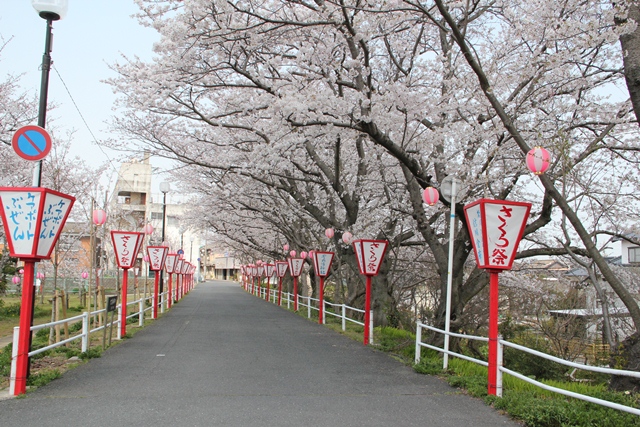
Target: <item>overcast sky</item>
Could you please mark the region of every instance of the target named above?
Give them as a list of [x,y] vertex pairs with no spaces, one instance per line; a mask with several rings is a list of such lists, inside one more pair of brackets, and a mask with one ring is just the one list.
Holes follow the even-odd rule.
[[[100,81],[115,75],[108,67],[123,55],[130,57],[136,55],[144,59],[152,59],[152,46],[159,38],[153,30],[140,26],[132,16],[138,10],[133,0],[70,0],[68,15],[64,19],[54,22],[52,56],[55,70],[51,70],[49,88],[49,102],[59,106],[48,114],[47,123],[51,126],[50,119],[55,119],[55,127],[63,136],[67,131],[76,130],[73,142],[73,151],[92,164],[99,164],[107,160],[107,155],[114,160],[119,154],[110,152],[105,155],[96,147],[91,134],[82,120],[80,114],[85,118],[91,131],[99,141],[109,136],[105,122],[112,114],[112,105],[116,97],[109,86]],[[9,43],[0,54],[0,78],[5,79],[7,74],[22,75],[20,82],[24,89],[38,95],[40,85],[40,67],[44,50],[46,23],[33,8],[30,0],[0,0],[0,36]]]

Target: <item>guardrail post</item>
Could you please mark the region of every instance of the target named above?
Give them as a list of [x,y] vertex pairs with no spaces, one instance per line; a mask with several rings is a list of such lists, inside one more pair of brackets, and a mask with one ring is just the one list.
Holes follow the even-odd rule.
[[81,352],[86,353],[88,349],[89,341],[89,335],[90,331],[89,322],[89,312],[84,312],[83,314],[82,325],[82,335]]
[[10,384],[9,391],[10,395],[15,396],[15,386],[17,371],[18,341],[19,343],[19,327],[14,327],[12,351],[11,365],[10,376],[9,381],[10,379]]
[[369,344],[373,344],[373,312],[374,311],[370,310],[369,319],[370,320],[369,325]]
[[323,299],[321,300],[322,310],[322,323],[323,325],[326,324],[326,307],[325,300]]
[[421,341],[422,343],[421,336],[422,328],[420,322],[417,322],[416,337],[415,354],[414,363],[416,364],[420,363],[421,355]]
[[504,348],[502,342],[501,344],[502,339],[502,335],[498,335],[497,356],[497,362],[496,385],[496,396],[502,397],[502,380],[503,374],[501,370],[503,365],[503,352]]
[[[117,340],[121,340],[122,339],[122,335],[121,332],[122,328],[120,324],[122,320],[121,321],[122,317],[121,315],[122,313],[122,305],[121,303],[118,307],[117,314],[117,318],[120,319],[116,322],[114,322],[118,325],[117,330],[117,334],[116,338]],[[113,322],[113,316],[112,318],[112,324]]]
[[168,300],[167,293],[166,291],[161,294],[160,310],[161,314],[163,314],[165,310],[165,308],[168,309]]
[[144,298],[138,301],[139,315],[139,327],[142,327],[144,324],[145,310],[145,302]]
[[341,311],[342,315],[342,330],[345,331],[346,331],[346,306],[343,302]]
[[287,308],[289,311],[290,307],[290,293],[287,292],[286,294],[287,296]]
[[311,296],[307,297],[307,305],[308,317],[310,320],[311,308]]

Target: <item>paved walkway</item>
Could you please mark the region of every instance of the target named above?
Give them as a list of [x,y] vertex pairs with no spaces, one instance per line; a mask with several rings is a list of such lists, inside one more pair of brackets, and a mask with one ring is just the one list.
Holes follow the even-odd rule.
[[157,321],[123,343],[108,350],[103,356],[66,373],[62,378],[27,394],[26,398],[0,401],[0,420],[3,427],[44,425],[54,427],[97,425],[156,426],[368,426],[518,426],[478,400],[464,395],[437,378],[420,375],[390,357],[285,310],[245,293],[238,285],[228,282],[207,282],[200,285]]

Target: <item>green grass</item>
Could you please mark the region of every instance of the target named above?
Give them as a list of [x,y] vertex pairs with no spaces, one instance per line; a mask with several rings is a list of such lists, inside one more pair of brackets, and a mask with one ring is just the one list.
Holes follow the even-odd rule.
[[[441,376],[451,385],[465,390],[471,395],[483,399],[496,408],[504,411],[514,418],[524,422],[525,426],[536,427],[601,427],[640,426],[640,417],[631,414],[582,401],[544,390],[526,382],[506,374],[503,377],[503,398],[487,395],[487,368],[474,363],[455,358],[450,358],[447,372],[442,371],[442,359],[430,351],[425,351],[421,362],[415,366],[416,371],[421,373]],[[639,408],[638,396],[609,391],[604,384],[591,385],[586,383],[568,382],[553,380],[541,380],[547,385],[633,407]]]

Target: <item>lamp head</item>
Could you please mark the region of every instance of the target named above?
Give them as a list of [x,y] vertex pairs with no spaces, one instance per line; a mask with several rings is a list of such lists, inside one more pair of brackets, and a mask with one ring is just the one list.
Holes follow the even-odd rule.
[[167,193],[170,191],[170,186],[169,182],[162,182],[159,184],[159,188],[161,192],[166,194]]
[[68,0],[32,0],[32,5],[39,14],[39,16],[45,19],[54,21],[62,19],[65,17],[68,9]]

